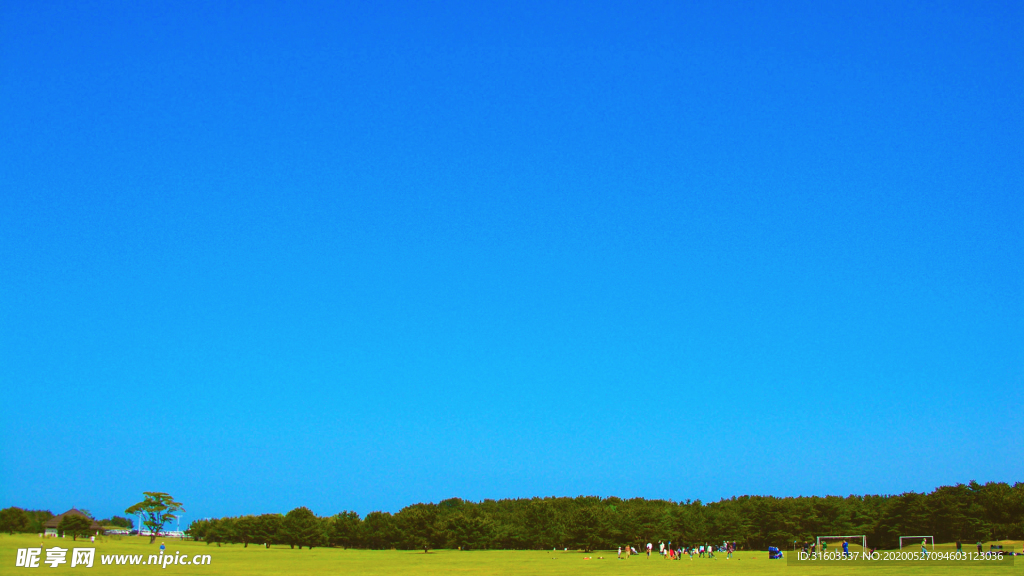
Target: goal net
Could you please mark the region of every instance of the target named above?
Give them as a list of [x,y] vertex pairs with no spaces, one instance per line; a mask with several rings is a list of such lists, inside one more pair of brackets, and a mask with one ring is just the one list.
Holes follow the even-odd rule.
[[905,543],[908,547],[928,540],[931,544],[931,550],[934,551],[934,540],[933,536],[901,536],[899,538],[900,550],[902,550]]
[[866,535],[840,535],[836,536],[818,536],[816,539],[816,546],[815,550],[819,553],[823,551],[822,547],[823,543],[827,546],[834,546],[838,551],[842,552],[842,542],[845,541],[849,543],[852,548],[855,545],[859,545],[862,553],[866,553],[868,549],[866,541]]

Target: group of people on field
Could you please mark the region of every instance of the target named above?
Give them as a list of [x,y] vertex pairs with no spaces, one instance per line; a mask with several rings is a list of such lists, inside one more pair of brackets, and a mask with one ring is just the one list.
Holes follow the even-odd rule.
[[[666,559],[679,560],[685,555],[692,560],[695,556],[699,558],[716,558],[715,553],[726,553],[726,559],[731,559],[736,549],[736,542],[725,542],[720,546],[705,544],[691,546],[673,547],[671,540],[667,544],[659,541],[657,553]],[[639,554],[635,547],[627,545],[628,546],[618,548],[618,559],[628,559],[630,555],[635,555]],[[646,553],[648,560],[654,552],[654,546],[649,541],[646,546]],[[643,545],[640,550],[644,550]]]
[[[850,557],[849,545],[849,541],[843,538],[842,545],[842,557]],[[816,549],[816,545],[813,543],[804,543],[802,547],[802,551],[805,552],[815,553]],[[821,540],[821,552],[823,553],[827,552],[828,544],[828,540]],[[864,551],[870,555],[874,553],[875,549],[874,548],[870,548]]]

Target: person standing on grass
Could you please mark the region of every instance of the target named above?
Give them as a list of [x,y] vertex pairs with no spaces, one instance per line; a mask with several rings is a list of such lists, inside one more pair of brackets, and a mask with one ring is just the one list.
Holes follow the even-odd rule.
[[847,540],[844,540],[842,544],[843,552],[843,556],[844,558],[849,557],[849,545]]
[[653,549],[653,547],[652,543],[648,542],[647,545],[647,558],[649,559]]
[[926,539],[922,539],[922,544],[921,542],[922,550],[922,554],[923,558],[927,559],[928,557],[928,552],[926,544],[927,540]]
[[957,553],[961,553],[962,551],[962,544],[960,539],[957,539],[956,543],[956,547]]

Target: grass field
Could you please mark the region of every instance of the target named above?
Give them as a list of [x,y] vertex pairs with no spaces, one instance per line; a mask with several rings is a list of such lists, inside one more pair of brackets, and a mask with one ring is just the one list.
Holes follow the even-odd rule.
[[[434,551],[430,552],[345,550],[325,548],[294,550],[284,546],[265,547],[233,545],[219,546],[163,539],[170,554],[210,554],[212,563],[203,566],[101,565],[100,554],[143,555],[143,563],[152,554],[159,554],[160,539],[150,546],[147,537],[126,537],[119,539],[108,537],[96,541],[96,556],[93,568],[70,567],[70,551],[67,563],[54,569],[41,561],[38,569],[45,572],[80,571],[94,575],[137,573],[290,575],[301,574],[432,575],[551,574],[653,575],[670,574],[701,575],[747,575],[790,574],[796,575],[845,574],[899,575],[1024,574],[1024,561],[1015,563],[1013,567],[981,563],[968,564],[944,564],[880,563],[870,566],[833,565],[808,567],[787,565],[786,561],[768,561],[766,552],[739,552],[729,561],[723,555],[717,560],[702,559],[670,561],[655,557],[636,556],[618,562],[615,551],[590,553],[540,551]],[[47,548],[58,546],[69,549],[90,546],[88,540],[73,542],[69,539],[41,539],[34,535],[1,535],[0,540],[0,574],[23,574],[26,568],[15,567],[17,548],[42,547],[44,561]],[[938,545],[936,550],[952,550],[953,545]],[[1005,542],[1020,551],[1022,542]]]

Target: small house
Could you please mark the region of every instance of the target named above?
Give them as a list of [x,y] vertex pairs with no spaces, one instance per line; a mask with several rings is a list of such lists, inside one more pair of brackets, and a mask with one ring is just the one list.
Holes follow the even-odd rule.
[[[50,519],[43,524],[46,536],[58,536],[58,527],[61,521],[65,516],[72,515],[77,515],[89,519],[87,515],[80,511],[74,508]],[[93,519],[90,528],[98,534],[103,530],[99,523],[94,520]]]

